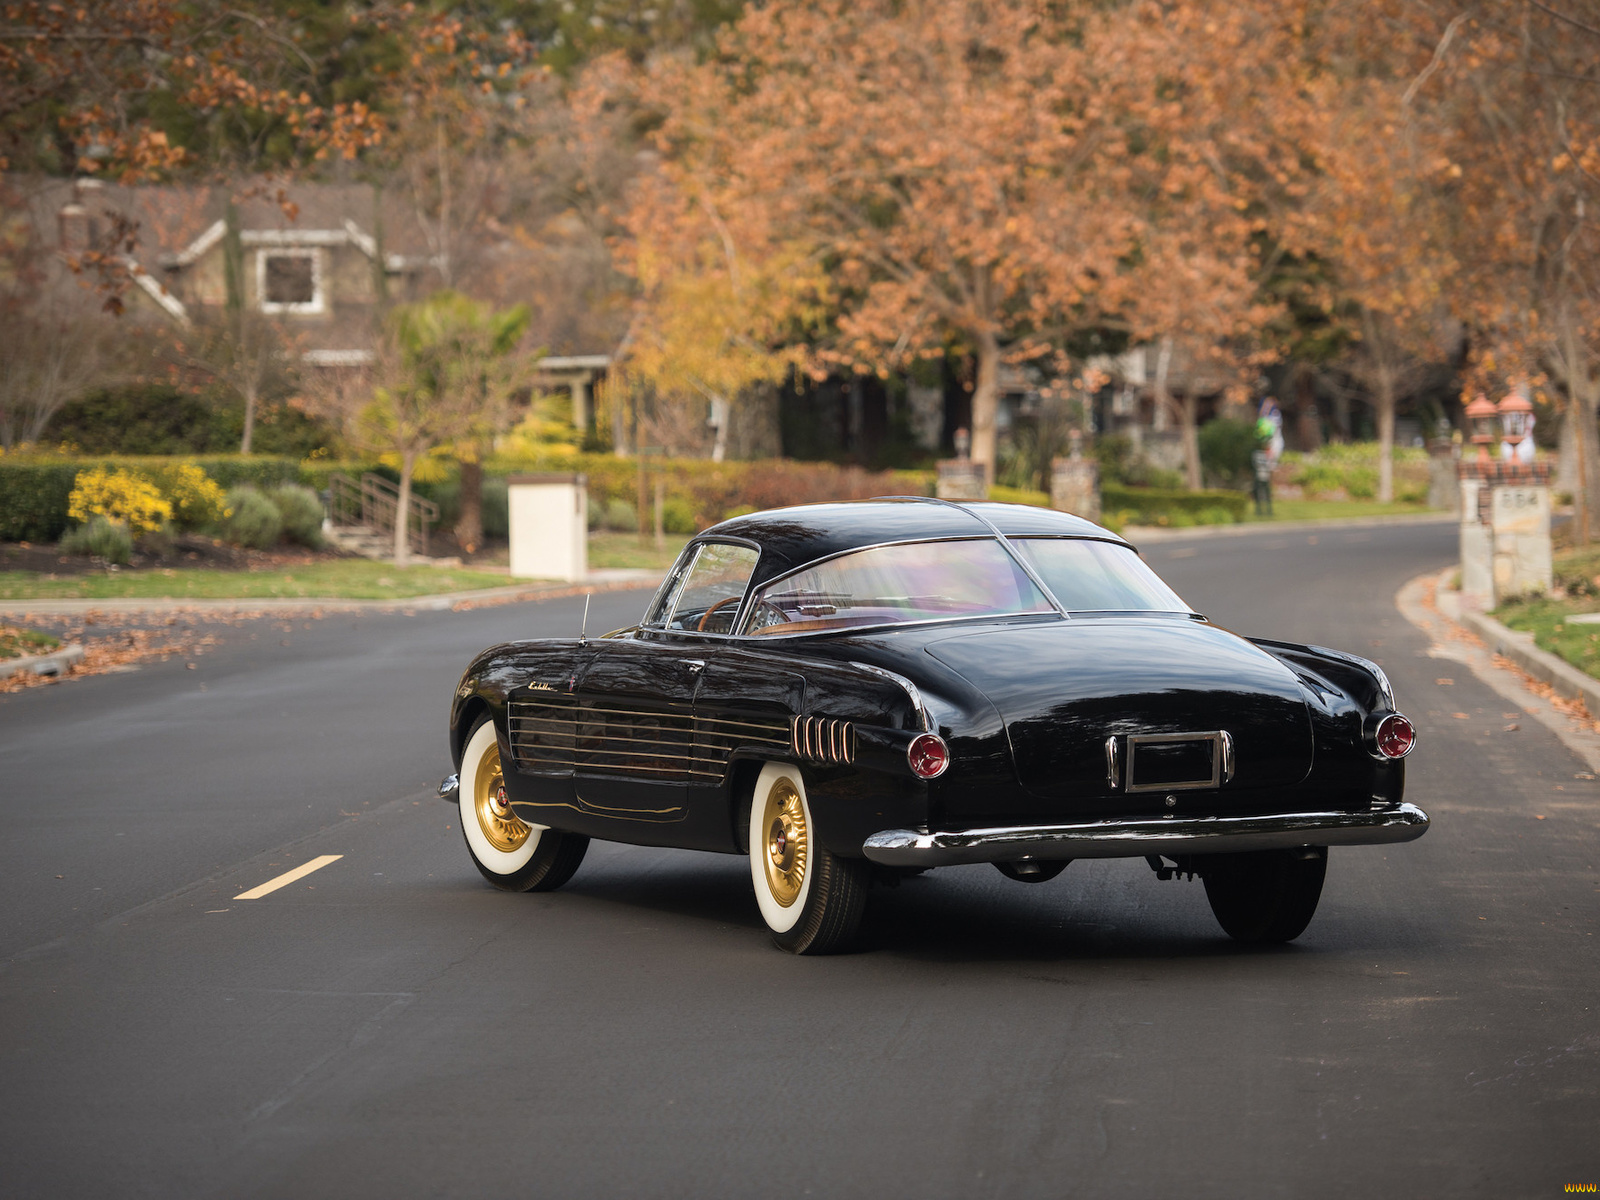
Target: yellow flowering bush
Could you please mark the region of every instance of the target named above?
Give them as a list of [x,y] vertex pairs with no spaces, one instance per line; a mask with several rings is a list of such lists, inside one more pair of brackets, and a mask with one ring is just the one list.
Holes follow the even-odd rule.
[[113,471],[98,467],[78,474],[69,497],[68,515],[73,520],[86,525],[97,514],[122,523],[135,535],[155,530],[172,517],[173,509],[154,483],[146,477],[120,469]]
[[159,488],[172,503],[174,521],[184,529],[199,529],[217,525],[231,516],[233,510],[227,505],[225,490],[198,465],[193,463],[182,463],[161,469],[158,475]]

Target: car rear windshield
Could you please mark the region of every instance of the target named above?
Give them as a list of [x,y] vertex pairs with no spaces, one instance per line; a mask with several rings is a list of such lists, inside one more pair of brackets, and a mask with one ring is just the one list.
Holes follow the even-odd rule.
[[1063,538],[1015,538],[1010,540],[1069,613],[1113,611],[1191,613],[1191,609],[1128,547],[1104,541]]
[[750,635],[778,635],[953,618],[1054,612],[1051,604],[999,543],[991,538],[887,545],[848,553],[775,581],[757,593],[744,629]]

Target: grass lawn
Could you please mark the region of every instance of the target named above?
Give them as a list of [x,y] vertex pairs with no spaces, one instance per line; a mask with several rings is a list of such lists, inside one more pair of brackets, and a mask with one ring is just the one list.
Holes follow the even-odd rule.
[[76,598],[89,599],[143,598],[242,599],[283,598],[325,599],[330,598],[390,599],[504,586],[513,582],[506,575],[463,568],[405,567],[362,559],[342,559],[266,570],[230,571],[205,568],[144,571],[103,571],[85,575],[53,577],[33,572],[0,572],[0,599],[13,600]]
[[43,632],[7,626],[0,626],[0,660],[19,658],[45,653],[55,649],[60,645],[59,639]]
[[656,551],[653,536],[647,538],[642,547],[637,533],[627,533],[594,531],[590,533],[588,544],[588,562],[591,569],[614,568],[645,568],[665,572],[676,559],[688,539],[686,535],[665,534],[662,551]]
[[1558,552],[1554,559],[1555,596],[1507,602],[1492,614],[1510,628],[1533,634],[1537,645],[1593,676],[1600,677],[1600,625],[1569,623],[1570,616],[1600,611],[1600,549],[1589,547],[1582,550]]
[[1383,503],[1363,500],[1332,500],[1278,499],[1273,500],[1273,511],[1271,517],[1257,517],[1251,512],[1245,519],[1249,522],[1324,519],[1340,519],[1396,515],[1424,515],[1432,511],[1423,504],[1400,502]]

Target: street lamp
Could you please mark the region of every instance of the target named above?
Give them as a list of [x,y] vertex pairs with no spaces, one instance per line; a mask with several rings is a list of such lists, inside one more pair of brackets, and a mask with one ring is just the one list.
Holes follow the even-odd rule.
[[1496,440],[1496,427],[1499,409],[1481,393],[1465,408],[1465,416],[1472,431],[1470,441],[1479,448],[1478,461],[1484,465],[1490,462],[1489,446]]
[[1518,446],[1528,434],[1529,417],[1533,414],[1533,407],[1529,401],[1513,391],[1500,401],[1497,408],[1504,434],[1504,440],[1514,447]]

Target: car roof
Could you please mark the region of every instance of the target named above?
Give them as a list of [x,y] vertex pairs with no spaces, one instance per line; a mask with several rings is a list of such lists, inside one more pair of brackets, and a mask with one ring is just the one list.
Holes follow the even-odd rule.
[[813,561],[846,551],[883,543],[993,534],[986,520],[1009,537],[1060,536],[1094,538],[1128,545],[1122,538],[1088,520],[1063,512],[1030,506],[989,502],[958,503],[921,497],[893,497],[863,501],[812,504],[765,511],[730,518],[702,532],[698,539],[738,538],[756,543],[763,551],[752,582],[759,585]]

